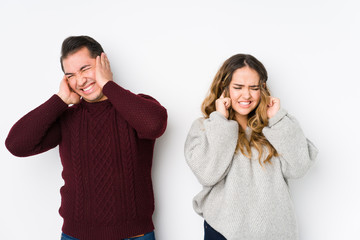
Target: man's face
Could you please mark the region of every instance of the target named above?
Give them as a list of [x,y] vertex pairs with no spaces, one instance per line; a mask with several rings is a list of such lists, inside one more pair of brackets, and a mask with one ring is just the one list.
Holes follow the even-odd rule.
[[101,87],[97,84],[96,79],[96,59],[91,57],[89,50],[85,47],[84,47],[74,53],[63,59],[63,65],[65,76],[67,77],[70,88],[88,102],[98,102],[107,99],[103,93]]

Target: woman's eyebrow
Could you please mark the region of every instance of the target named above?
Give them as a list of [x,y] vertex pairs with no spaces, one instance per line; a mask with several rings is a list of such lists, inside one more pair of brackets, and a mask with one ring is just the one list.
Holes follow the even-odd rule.
[[[246,85],[241,84],[237,84],[235,83],[233,84],[240,87],[244,87]],[[251,85],[248,87],[258,87],[261,85]]]

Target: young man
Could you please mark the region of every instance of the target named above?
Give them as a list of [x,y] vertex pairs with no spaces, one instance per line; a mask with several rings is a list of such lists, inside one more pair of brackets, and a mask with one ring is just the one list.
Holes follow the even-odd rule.
[[151,169],[155,139],[161,136],[165,130],[167,122],[167,111],[154,98],[142,94],[136,95],[118,85],[114,81],[108,60],[100,44],[88,36],[76,36],[65,39],[62,46],[61,64],[64,74],[58,93],[19,120],[12,128],[6,140],[6,146],[10,152],[16,156],[23,157],[42,153],[58,145],[63,168],[62,174],[65,184],[61,189],[62,203],[59,211],[64,220],[62,239],[99,240],[115,240],[133,238],[140,240],[154,239],[152,216],[154,209],[154,199],[151,178]]

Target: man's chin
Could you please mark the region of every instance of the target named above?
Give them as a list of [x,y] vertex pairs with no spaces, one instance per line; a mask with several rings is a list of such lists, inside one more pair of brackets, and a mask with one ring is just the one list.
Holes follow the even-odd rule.
[[88,97],[82,96],[82,97],[86,102],[95,103],[93,102],[98,102],[108,99],[102,94],[97,95],[99,96],[93,97],[88,96],[90,97]]

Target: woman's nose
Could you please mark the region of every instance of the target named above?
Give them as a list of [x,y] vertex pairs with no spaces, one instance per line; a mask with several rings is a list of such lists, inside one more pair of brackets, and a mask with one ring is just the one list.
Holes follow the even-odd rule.
[[250,92],[248,89],[244,89],[242,93],[242,96],[247,99],[249,99],[251,97]]

